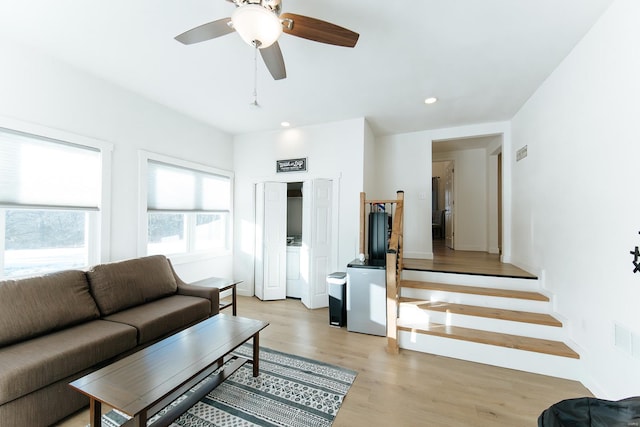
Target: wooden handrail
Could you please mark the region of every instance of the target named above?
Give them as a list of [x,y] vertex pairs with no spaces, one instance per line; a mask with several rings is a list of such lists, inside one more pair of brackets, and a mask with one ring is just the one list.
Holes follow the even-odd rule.
[[366,226],[366,200],[365,193],[361,191],[360,196],[360,237],[359,254],[366,254],[365,249],[366,245],[365,240],[366,230],[365,232]]
[[398,191],[397,196],[396,206],[393,219],[392,230],[386,260],[387,292],[387,351],[394,354],[399,353],[399,348],[397,340],[398,295],[398,284],[400,275],[402,268],[403,254],[402,256],[404,196],[404,192]]
[[386,274],[387,302],[386,306],[387,316],[387,351],[396,355],[399,351],[397,336],[398,296],[398,284],[403,262],[403,225],[404,203],[404,191],[398,191],[396,200],[366,200],[366,196],[364,192],[360,192],[360,253],[366,254],[367,222],[367,205],[371,211],[373,205],[391,205],[392,221],[392,226],[386,258]]
[[384,200],[380,199],[382,200],[366,200],[366,203],[371,204],[392,204],[397,203],[397,199],[390,199]]

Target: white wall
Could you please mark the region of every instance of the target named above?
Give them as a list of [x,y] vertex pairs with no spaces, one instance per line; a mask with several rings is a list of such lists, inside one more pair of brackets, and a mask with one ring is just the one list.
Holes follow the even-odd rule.
[[365,119],[364,148],[363,158],[364,178],[364,186],[363,190],[369,199],[368,193],[374,193],[377,184],[376,179],[377,170],[376,167],[376,155],[375,136]]
[[368,199],[395,199],[397,191],[404,190],[404,228],[403,232],[404,256],[410,258],[432,258],[431,225],[431,141],[426,132],[409,133],[379,137],[376,141],[376,166],[377,174],[375,191],[367,194]]
[[[0,50],[2,57],[0,72],[0,115],[75,134],[86,136],[114,144],[112,177],[110,251],[102,255],[103,261],[137,257],[138,213],[138,150],[142,149],[229,170],[233,167],[231,137],[205,124],[193,120],[141,97],[30,49],[0,38]],[[228,256],[175,267],[185,280],[194,280],[210,275],[230,276],[231,272],[232,258]]]
[[[637,189],[640,154],[640,106],[640,57],[637,53],[640,36],[640,3],[635,0],[617,0],[564,61],[530,99],[513,120],[513,149],[528,145],[528,157],[516,163],[514,155],[503,157],[513,168],[513,261],[543,274],[545,285],[554,294],[558,312],[568,319],[572,338],[581,349],[586,385],[598,396],[615,399],[640,395],[640,274],[633,274],[630,251],[640,244],[640,200]],[[635,334],[636,358],[615,345],[614,323]]]
[[454,162],[454,204],[454,246],[456,250],[481,251],[488,251],[487,242],[488,231],[487,226],[488,202],[487,153],[486,149],[471,149],[467,150],[461,150],[445,153],[435,153],[433,161],[450,160]]
[[[416,258],[433,258],[431,234],[431,192],[432,160],[457,160],[456,169],[463,165],[467,172],[456,178],[464,184],[459,191],[456,183],[456,192],[461,191],[469,198],[471,216],[466,220],[463,212],[463,221],[470,223],[457,232],[466,233],[468,237],[461,240],[459,249],[478,250],[487,250],[487,202],[486,198],[487,172],[487,150],[463,150],[479,152],[462,154],[457,151],[455,155],[443,156],[432,159],[432,141],[490,135],[502,135],[503,150],[510,153],[510,124],[505,122],[480,124],[377,137],[376,142],[376,191],[366,197],[377,198],[394,198],[397,190],[405,190],[404,247],[404,256]],[[503,258],[509,263],[509,222],[510,208],[505,207],[504,216],[505,231],[503,249]],[[510,201],[510,187],[506,184],[503,189],[503,196],[506,201]],[[510,180],[510,171],[508,167],[503,170],[503,181]],[[477,186],[482,187],[482,197],[479,196]],[[469,208],[458,207],[456,212]],[[479,223],[476,230],[475,222]],[[480,157],[479,151],[484,152]]]
[[[368,126],[363,118],[280,131],[241,135],[234,138],[234,168],[236,180],[235,193],[235,226],[234,277],[244,281],[238,288],[238,292],[247,295],[254,295],[254,250],[255,236],[254,213],[254,186],[256,182],[264,180],[293,181],[302,181],[315,178],[339,179],[339,194],[333,195],[339,206],[339,216],[332,219],[338,222],[339,235],[338,248],[338,264],[334,268],[344,271],[346,264],[355,258],[358,253],[359,219],[359,194],[363,189],[363,160],[365,133]],[[276,160],[308,157],[308,169],[306,173],[287,173],[275,175]]]

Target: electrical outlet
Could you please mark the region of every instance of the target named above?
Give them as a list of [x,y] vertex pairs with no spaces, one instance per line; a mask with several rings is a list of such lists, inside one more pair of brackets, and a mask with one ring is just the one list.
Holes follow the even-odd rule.
[[419,200],[426,200],[427,198],[427,193],[425,192],[420,192],[418,196]]

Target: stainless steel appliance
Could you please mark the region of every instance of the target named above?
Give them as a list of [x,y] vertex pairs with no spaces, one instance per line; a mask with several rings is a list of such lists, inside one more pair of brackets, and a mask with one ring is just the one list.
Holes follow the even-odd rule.
[[384,261],[369,260],[361,261],[357,259],[347,265],[347,330],[350,331],[382,336],[386,336],[386,272]]

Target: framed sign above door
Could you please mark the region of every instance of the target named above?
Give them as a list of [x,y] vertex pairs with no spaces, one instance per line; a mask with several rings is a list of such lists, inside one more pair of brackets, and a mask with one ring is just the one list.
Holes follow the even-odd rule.
[[307,170],[307,158],[299,158],[295,159],[276,160],[276,173],[289,172],[302,172]]

